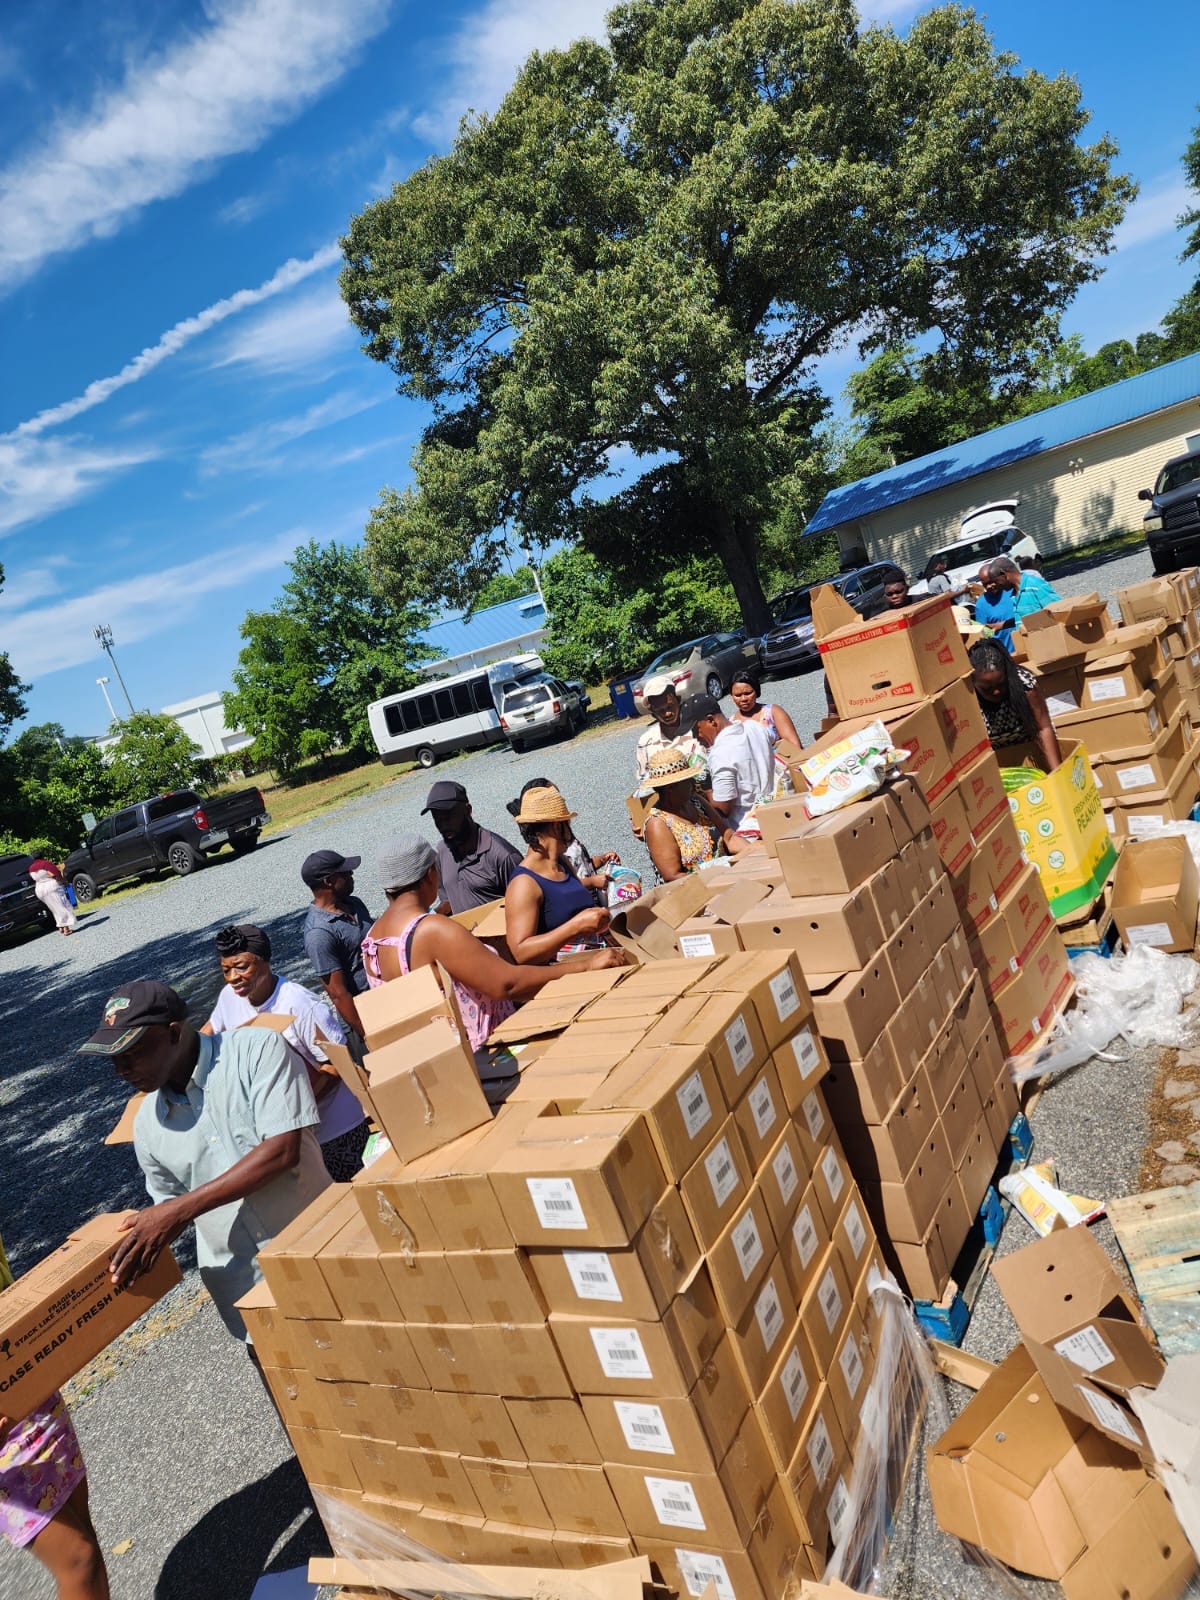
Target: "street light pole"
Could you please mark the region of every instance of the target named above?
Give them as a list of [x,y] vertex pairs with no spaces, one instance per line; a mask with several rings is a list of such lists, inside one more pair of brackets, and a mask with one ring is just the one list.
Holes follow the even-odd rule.
[[135,714],[132,701],[116,661],[113,649],[113,633],[111,627],[107,625],[98,625],[93,630],[94,637],[108,656],[111,664],[127,703],[131,717]]
[[101,676],[96,679],[97,684],[101,687],[110,717],[110,725],[118,720],[108,689],[109,678],[106,676]]

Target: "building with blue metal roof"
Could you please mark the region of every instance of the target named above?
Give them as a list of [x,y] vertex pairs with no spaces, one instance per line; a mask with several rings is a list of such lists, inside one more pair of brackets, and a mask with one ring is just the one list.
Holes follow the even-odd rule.
[[844,558],[897,561],[916,574],[932,550],[957,538],[963,513],[991,501],[1017,498],[1017,523],[1048,553],[1142,526],[1142,508],[1136,491],[1152,486],[1163,461],[1200,444],[1200,354],[1194,354],[830,491],[807,526],[806,534],[836,531]]
[[426,675],[439,677],[467,670],[524,653],[538,651],[546,632],[546,613],[541,596],[535,591],[519,598],[477,610],[469,616],[464,611],[449,614],[427,628],[421,636],[434,652],[434,658],[421,669]]

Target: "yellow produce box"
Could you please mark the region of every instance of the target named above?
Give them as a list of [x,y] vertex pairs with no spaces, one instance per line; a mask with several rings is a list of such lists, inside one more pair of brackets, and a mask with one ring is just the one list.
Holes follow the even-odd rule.
[[1014,787],[1013,769],[1023,767],[1041,771],[1041,753],[1032,743],[1003,748],[997,755],[1004,770],[1010,808],[1025,856],[1037,869],[1052,912],[1059,918],[1096,900],[1116,861],[1116,853],[1106,825],[1101,798],[1084,744],[1060,741],[1063,764],[1055,771]]

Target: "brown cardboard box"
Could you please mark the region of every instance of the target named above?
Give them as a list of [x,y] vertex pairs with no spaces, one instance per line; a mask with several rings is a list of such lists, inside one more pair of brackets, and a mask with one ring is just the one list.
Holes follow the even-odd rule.
[[777,1049],[772,1058],[786,1105],[790,1113],[794,1114],[806,1094],[821,1080],[828,1068],[828,1062],[811,1013],[786,1042]]
[[785,1239],[795,1213],[799,1206],[808,1180],[808,1168],[798,1130],[793,1123],[788,1123],[762,1162],[756,1180],[764,1199],[774,1235],[779,1240]]
[[[936,797],[953,781],[954,764],[943,730],[935,698],[902,708],[836,722],[827,732],[823,732],[801,755],[807,760],[881,720],[884,724],[894,747],[905,751],[904,770],[920,787],[927,800]],[[911,826],[902,815],[889,817],[894,834],[898,823],[900,833],[911,832]],[[795,773],[797,788],[806,789],[807,785],[802,773]],[[860,806],[874,802],[860,802],[843,809],[848,813],[856,812]],[[806,886],[795,893],[827,892]],[[828,892],[853,886],[839,884]]]
[[865,1205],[855,1190],[850,1195],[832,1232],[832,1243],[842,1265],[848,1282],[853,1284],[860,1281],[877,1242],[873,1228],[865,1212]]
[[1143,838],[1159,832],[1166,823],[1190,818],[1200,778],[1200,742],[1188,752],[1186,761],[1181,763],[1170,783],[1165,788],[1128,794],[1116,801],[1105,800],[1106,820],[1117,837]]
[[843,975],[807,975],[812,989],[815,1019],[830,1060],[860,1060],[869,1051],[899,1007],[900,999],[889,964],[879,955],[857,972]]
[[258,1356],[264,1367],[290,1369],[297,1368],[300,1346],[296,1338],[296,1326],[278,1310],[269,1286],[264,1279],[255,1284],[237,1303]]
[[835,1358],[837,1347],[851,1311],[852,1303],[851,1290],[836,1251],[830,1245],[823,1253],[810,1286],[802,1300],[800,1310],[801,1323],[814,1355],[818,1371],[824,1373]]
[[1084,741],[1091,756],[1096,761],[1107,752],[1132,749],[1148,744],[1158,736],[1164,725],[1156,691],[1149,689],[1127,700],[1105,702],[1079,711],[1060,714],[1053,719],[1061,736]]
[[443,1017],[437,1017],[424,1026],[365,1057],[375,1113],[399,1159],[408,1161],[434,1150],[491,1120],[492,1114],[483,1093],[475,1063],[455,1025]]
[[552,1311],[583,1314],[606,1307],[620,1307],[620,1313],[636,1320],[653,1320],[664,1311],[698,1264],[701,1255],[677,1190],[667,1189],[629,1249],[609,1251],[565,1250],[529,1250],[528,1263],[538,1283],[543,1299]]
[[773,1051],[789,1038],[811,1009],[811,998],[798,957],[793,950],[749,951],[727,960],[700,978],[694,992],[732,995],[749,1001],[761,1029],[768,1051]]
[[[884,945],[883,954],[891,967],[898,993],[905,995],[912,991],[929,965],[932,957],[923,932],[921,915],[915,913]],[[948,888],[944,891],[946,900],[953,909],[953,898]]]
[[576,1464],[601,1464],[602,1458],[587,1422],[583,1404],[577,1399],[510,1399],[503,1402],[527,1460]]
[[297,1362],[323,1382],[422,1386],[422,1371],[416,1358],[406,1325],[398,1323],[323,1322],[315,1319],[296,1320]]
[[637,1540],[685,1534],[698,1544],[722,1551],[742,1548],[775,1481],[756,1415],[749,1411],[725,1461],[716,1473],[670,1471],[662,1467],[651,1473],[645,1467],[608,1463],[605,1471],[627,1527]]
[[1082,598],[1060,601],[1024,618],[1018,627],[1017,633],[1031,666],[1051,665],[1084,655],[1105,637],[1111,627],[1106,600],[1096,593]]
[[725,1114],[725,1102],[712,1060],[702,1047],[673,1046],[647,1057],[638,1052],[605,1078],[604,1082],[581,1104],[581,1112],[617,1109],[640,1110],[644,1115],[668,1181],[677,1184],[713,1136]]
[[940,715],[943,734],[953,762],[955,774],[960,775],[970,769],[977,760],[991,748],[974,687],[972,674],[968,673],[940,691],[933,701]]
[[814,1171],[821,1155],[823,1146],[832,1137],[832,1127],[824,1097],[819,1087],[815,1087],[804,1099],[793,1124],[801,1145],[801,1152],[807,1168]]
[[769,1063],[756,1076],[733,1114],[751,1168],[757,1171],[782,1131],[787,1117],[787,1110],[774,1068]]
[[631,1398],[671,1396],[686,1398],[700,1379],[724,1334],[711,1284],[706,1273],[698,1273],[657,1322],[641,1322],[601,1316],[577,1316],[552,1312],[549,1329],[577,1394],[596,1394]]
[[966,1211],[956,1174],[952,1170],[946,1176],[944,1185],[935,1205],[932,1220],[920,1241],[889,1240],[885,1248],[894,1259],[898,1273],[910,1296],[936,1301],[941,1299],[948,1286],[955,1262],[972,1224],[972,1219]]
[[1147,690],[1160,690],[1177,675],[1174,662],[1164,663],[1158,639],[1150,632],[1144,643],[1138,647],[1090,658],[1085,665],[1079,703],[1080,709],[1099,709],[1118,702],[1138,699]]
[[514,1249],[499,1251],[459,1252],[445,1256],[452,1278],[466,1307],[467,1320],[480,1323],[532,1323],[543,1318],[547,1308],[525,1253]]
[[297,1427],[289,1430],[290,1440],[306,1480],[310,1485],[328,1489],[359,1490],[360,1484],[350,1453],[352,1445],[335,1434],[317,1429]]
[[298,1369],[268,1367],[263,1365],[262,1372],[285,1425],[319,1429],[325,1431],[338,1431],[334,1419],[334,1411],[328,1400],[332,1386],[320,1382],[308,1372]]
[[1071,992],[1072,980],[1065,948],[1057,927],[1052,925],[1024,962],[1017,978],[997,995],[989,998],[993,1019],[1002,1048],[1010,1055],[1026,1050],[1063,1007]]
[[881,1234],[892,1239],[918,1243],[923,1240],[935,1215],[940,1196],[952,1167],[947,1143],[939,1122],[902,1183],[867,1184],[862,1186],[864,1197],[876,1216],[882,1218]]
[[133,1124],[141,1105],[148,1096],[143,1093],[136,1093],[127,1101],[121,1116],[103,1142],[107,1145],[129,1144],[133,1142]]
[[531,1527],[542,1527],[548,1530],[554,1525],[538,1493],[529,1465],[523,1462],[463,1457],[462,1465],[485,1517]]
[[1181,708],[1152,741],[1130,749],[1112,750],[1099,754],[1094,764],[1094,773],[1098,787],[1106,798],[1119,799],[1146,791],[1154,791],[1167,787],[1178,769],[1186,760],[1194,740],[1191,721]]
[[980,1106],[979,1117],[960,1154],[952,1151],[952,1157],[956,1162],[956,1172],[966,1211],[973,1217],[978,1213],[996,1168],[997,1160],[997,1149],[992,1143],[990,1131]]
[[318,1268],[343,1319],[386,1322],[402,1321],[402,1314],[391,1291],[382,1265],[380,1249],[352,1198],[348,1196],[350,1219],[328,1243],[320,1247],[317,1258]]
[[302,1212],[259,1251],[259,1264],[279,1311],[288,1317],[336,1320],[342,1315],[318,1265],[318,1254],[352,1219],[356,1208],[348,1186],[331,1184]]
[[498,1152],[490,1173],[493,1191],[516,1243],[528,1246],[621,1247],[634,1237],[651,1214],[667,1183],[644,1117],[638,1112],[620,1111],[536,1118],[525,1125],[515,1142]]
[[1171,1600],[1183,1591],[1196,1561],[1173,1517],[1161,1487],[1131,1465],[1128,1456],[1055,1404],[1025,1350],[1018,1346],[996,1370],[927,1454],[930,1495],[939,1526],[1021,1571],[1061,1582],[1067,1600],[1112,1600],[1123,1594],[1143,1600]]
[[824,1219],[827,1231],[831,1232],[837,1222],[851,1186],[848,1165],[836,1134],[828,1127],[825,1146],[818,1154],[813,1167],[813,1181],[814,1193]]
[[827,1386],[822,1384],[815,1407],[811,1412],[786,1473],[782,1479],[792,1516],[806,1540],[814,1549],[823,1569],[828,1532],[827,1508],[839,1474],[849,1459]]
[[702,1154],[680,1183],[680,1192],[697,1240],[703,1248],[712,1247],[749,1191],[751,1175],[741,1138],[733,1119],[729,1116],[721,1126]]
[[774,1366],[757,1398],[756,1407],[766,1441],[778,1471],[786,1471],[795,1449],[797,1437],[818,1397],[820,1378],[812,1351],[798,1314],[793,1319],[779,1348]]
[[680,1595],[699,1600],[711,1589],[723,1600],[774,1600],[790,1591],[798,1572],[809,1570],[782,1488],[775,1486],[758,1515],[749,1538],[722,1551],[693,1548],[696,1542],[685,1529],[670,1541],[638,1539],[638,1550],[657,1566],[668,1586]]
[[927,799],[915,778],[902,774],[890,782],[883,795],[888,808],[888,814],[897,850],[903,852],[910,843],[923,837],[931,826],[931,815]]
[[987,861],[994,894],[999,898],[1005,894],[1019,875],[1024,862],[1017,830],[1010,813],[1002,817],[977,840],[977,853]]
[[736,1326],[729,1331],[726,1342],[731,1344],[748,1394],[757,1395],[768,1381],[785,1333],[795,1320],[797,1311],[782,1255],[775,1255],[750,1305]]
[[1120,854],[1114,876],[1111,909],[1126,950],[1144,944],[1168,951],[1191,953],[1196,943],[1197,908],[1200,903],[1200,877],[1186,840],[1171,836],[1163,838],[1130,839]]
[[1118,590],[1117,598],[1123,622],[1128,625],[1160,618],[1168,622],[1184,619],[1188,613],[1188,603],[1186,598],[1168,577],[1160,576]]
[[[695,959],[740,952],[742,948],[736,925],[742,915],[770,893],[770,885],[754,879],[737,880],[730,887],[721,887],[707,899],[702,909],[676,926],[676,940],[679,953],[686,958]],[[704,883],[705,878],[715,878],[715,873],[696,874],[687,881]]]
[[948,872],[953,873],[959,871],[975,845],[964,803],[956,785],[947,791],[931,809],[933,833],[942,862]]
[[180,1281],[180,1272],[170,1248],[163,1250],[154,1266],[123,1290],[112,1286],[108,1263],[120,1238],[124,1214],[100,1214],[74,1231],[63,1244],[0,1293],[0,1408],[13,1420],[24,1417]]
[[453,1022],[456,1018],[442,988],[435,967],[429,966],[415,969],[410,973],[365,991],[362,996],[363,1004],[359,1012],[369,1050],[375,1052],[401,1038],[419,1031],[437,1018]]
[[960,796],[963,800],[972,834],[978,838],[1009,812],[1007,796],[1000,774],[999,764],[995,755],[990,749],[959,775],[957,782]]
[[602,1468],[584,1465],[535,1464],[530,1467],[534,1481],[557,1530],[592,1536],[623,1538],[626,1532],[625,1521],[612,1494],[606,1471]]
[[746,995],[716,991],[712,994],[689,996],[689,1001],[701,1001],[694,1013],[682,1019],[677,1027],[661,1026],[662,1041],[706,1048],[712,1058],[726,1103],[732,1106],[740,1099],[753,1069],[765,1062],[769,1052],[754,1006]]
[[[888,806],[882,797],[875,797],[817,819],[808,820],[799,798],[773,803],[789,809],[796,831],[777,834],[773,846],[790,893],[797,895],[844,894],[854,890],[890,859],[895,850]],[[760,807],[756,814],[760,820],[770,807]],[[799,808],[801,817],[793,816]]]
[[835,1121],[841,1126],[862,1122],[879,1122],[889,1111],[905,1082],[889,1035],[884,1032],[861,1061],[831,1063],[823,1082],[824,1094]]
[[911,913],[916,895],[915,884],[901,855],[897,854],[868,879],[864,887],[870,891],[885,939],[896,932]]
[[1145,1448],[1145,1431],[1126,1401],[1135,1385],[1157,1386],[1166,1367],[1137,1298],[1128,1292],[1098,1241],[1081,1228],[1052,1233],[993,1264],[993,1273],[1029,1353],[1055,1402],[1129,1449]]
[[789,1235],[783,1243],[783,1254],[794,1297],[798,1305],[813,1282],[822,1259],[822,1249],[830,1243],[830,1235],[811,1183],[806,1190],[792,1223]]
[[569,1398],[573,1392],[547,1325],[425,1325],[412,1323],[406,1325],[419,1366],[435,1389],[452,1393],[520,1398],[525,1397]]
[[875,1361],[875,1357],[861,1317],[852,1311],[827,1374],[828,1389],[848,1455],[851,1459],[860,1430],[862,1411]]
[[[826,590],[813,599],[819,651],[840,714],[844,717],[864,716],[917,702],[967,674],[970,665],[955,626],[949,598],[926,599],[871,621],[864,620],[832,591]],[[841,625],[827,627],[838,617]]]
[[621,1399],[608,1396],[585,1396],[581,1404],[590,1430],[604,1461],[647,1467],[658,1461],[677,1470],[714,1471],[727,1455],[748,1410],[749,1398],[728,1337],[720,1341],[688,1397],[663,1396],[638,1400]]
[[708,1268],[717,1301],[727,1326],[734,1327],[740,1322],[762,1283],[775,1252],[775,1243],[765,1203],[760,1192],[755,1188],[741,1205],[728,1226],[707,1253]]
[[878,1123],[862,1121],[848,1123],[843,1117],[840,1126],[847,1153],[859,1182],[902,1182],[931,1133],[938,1114],[926,1071],[919,1067],[910,1082],[900,1090],[894,1102]]
[[[969,1150],[976,1127],[982,1116],[983,1107],[968,1060],[939,1113],[947,1139],[953,1164],[957,1167]],[[995,1163],[995,1149],[992,1153],[992,1167]],[[977,1204],[969,1208],[973,1211],[978,1208]]]
[[494,1197],[488,1175],[501,1153],[509,1147],[524,1126],[533,1121],[541,1108],[535,1104],[504,1106],[501,1116],[444,1147],[403,1166],[398,1198],[402,1204],[406,1196],[405,1179],[412,1185],[438,1243],[447,1250],[507,1248],[514,1243],[511,1231]]

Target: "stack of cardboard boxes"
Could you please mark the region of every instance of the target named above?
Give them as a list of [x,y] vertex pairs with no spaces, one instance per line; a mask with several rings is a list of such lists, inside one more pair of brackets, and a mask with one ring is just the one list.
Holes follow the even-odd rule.
[[349,1555],[409,1554],[414,1544],[449,1561],[577,1568],[638,1553],[653,1557],[672,1586],[698,1598],[711,1580],[733,1600],[774,1600],[794,1574],[820,1574],[839,1513],[874,1360],[867,1274],[878,1257],[872,1229],[818,1086],[827,1065],[795,953],[769,951],[569,976],[515,1015],[502,1031],[524,1061],[519,1089],[498,1112],[459,1132],[458,1090],[468,1068],[422,1038],[447,1028],[426,972],[383,986],[372,1021],[393,1040],[373,1056],[402,1045],[418,1064],[370,1081],[370,1099],[394,1146],[348,1186],[335,1187],[260,1255],[266,1281],[243,1304],[248,1324],[308,1480],[320,1489],[335,1548]]

